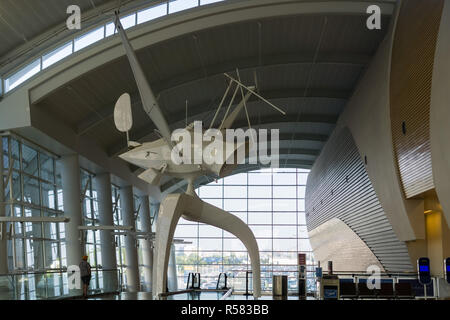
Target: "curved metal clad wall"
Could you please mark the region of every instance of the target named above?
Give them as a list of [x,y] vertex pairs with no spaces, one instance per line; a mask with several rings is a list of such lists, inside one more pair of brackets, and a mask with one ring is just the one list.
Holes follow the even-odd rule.
[[434,59],[437,38],[444,1],[440,0],[404,0],[401,7],[396,30],[392,55],[391,79],[390,81],[391,119],[394,151],[398,165],[398,169],[406,198],[410,198],[434,188],[432,173],[430,138],[430,111],[431,89]]
[[387,271],[409,271],[413,270],[405,243],[398,240],[379,202],[366,171],[364,162],[361,158],[353,138],[349,130],[345,128],[339,131],[335,131],[323,150],[309,175],[306,192],[306,217],[309,232],[333,218],[338,218],[347,224],[369,247]]

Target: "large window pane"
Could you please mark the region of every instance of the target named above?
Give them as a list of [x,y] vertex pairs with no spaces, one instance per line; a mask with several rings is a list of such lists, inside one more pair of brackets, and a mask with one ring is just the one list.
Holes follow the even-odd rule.
[[76,52],[104,38],[104,28],[103,26],[87,33],[76,39],[75,38],[74,45],[74,51]]
[[305,200],[303,199],[299,199],[298,202],[298,211],[305,211]]
[[248,187],[249,193],[249,198],[272,198],[272,187],[270,186],[250,186]]
[[298,226],[298,237],[301,238],[306,238],[304,239],[308,238],[308,234],[307,227],[305,226]]
[[163,16],[167,14],[167,3],[163,3],[163,4],[158,5],[138,12],[137,15],[138,24],[139,24],[158,18]]
[[200,0],[200,5],[205,5],[214,3],[219,2],[225,1],[223,0]]
[[105,27],[105,37],[108,37],[113,35],[118,32],[117,31],[114,23],[110,22],[112,23],[107,24]]
[[296,188],[291,186],[274,186],[273,189],[273,197],[276,198],[296,198],[297,196]]
[[23,183],[24,201],[38,206],[41,204],[40,201],[40,192],[39,183],[37,179],[29,177],[30,176],[23,175]]
[[224,246],[224,250],[231,251],[246,251],[246,249],[241,240],[237,239],[224,239],[223,242]]
[[264,224],[271,225],[272,223],[272,212],[249,212],[248,215],[248,223],[251,224]]
[[306,185],[308,176],[308,173],[299,173],[298,176],[298,184],[301,185]]
[[222,264],[223,261],[222,256],[222,252],[210,252],[206,251],[208,252],[199,252],[199,264],[204,264],[208,265],[210,264],[214,265],[218,264]]
[[40,158],[39,156],[40,164],[40,176],[42,179],[47,181],[53,184],[55,183],[54,172],[54,159],[47,155],[42,153],[40,153]]
[[276,185],[296,185],[297,183],[297,174],[295,173],[278,173],[280,174],[273,175],[273,184]]
[[297,204],[295,199],[274,199],[273,202],[273,210],[276,211],[297,211]]
[[297,261],[297,253],[293,252],[275,252],[273,256],[273,264],[276,265],[292,265],[296,266],[298,262]]
[[271,185],[272,183],[272,174],[270,173],[249,173],[248,176],[249,185]]
[[295,212],[277,212],[273,214],[273,224],[283,224],[296,225],[297,223],[297,213]]
[[52,65],[70,55],[73,51],[73,45],[72,41],[68,43],[67,43],[62,46],[43,56],[42,61],[42,65],[43,69],[44,69]]
[[208,186],[203,186],[198,189],[199,191],[199,196],[202,198],[222,198],[223,194],[222,193],[222,186],[206,185]]
[[198,239],[197,237],[193,238],[189,238],[183,237],[184,243],[178,244],[176,246],[177,250],[190,251],[197,251],[198,249]]
[[247,198],[247,186],[225,186],[224,189],[224,197],[227,198]]
[[199,242],[199,250],[204,251],[215,251],[222,250],[222,243],[223,239],[221,238],[219,239],[200,239]]
[[5,91],[7,92],[15,88],[29,79],[36,74],[41,70],[41,60],[37,59],[11,76],[5,80]]
[[133,14],[126,16],[120,19],[120,21],[122,25],[125,30],[134,26],[135,26],[136,22],[136,14],[133,13]]
[[42,196],[42,206],[48,208],[52,209],[56,209],[55,187],[55,186],[56,185],[42,182],[41,184]]
[[224,210],[229,211],[246,211],[247,209],[247,201],[244,199],[225,199],[224,202]]
[[255,226],[251,225],[250,228],[256,238],[272,238],[272,227],[271,225],[267,226]]
[[[261,268],[263,272],[264,268],[266,270],[271,270],[271,266],[263,266],[266,265],[271,265],[273,262],[273,253],[271,252],[261,252],[260,255],[260,262],[262,266]],[[268,276],[267,274],[266,276]]]
[[169,2],[169,13],[173,13],[177,12],[191,8],[198,6],[199,3],[198,0],[173,0]]
[[23,144],[22,145],[22,168],[24,172],[30,175],[37,177],[39,176],[38,171],[38,152],[35,150]]
[[224,251],[223,254],[223,263],[226,264],[230,265],[247,264],[247,260],[248,256],[247,253],[243,252],[232,252]]
[[306,225],[306,214],[303,212],[298,212],[298,224],[301,225]]
[[306,186],[297,186],[298,192],[297,197],[300,198],[305,198],[306,188]]
[[297,228],[294,226],[273,226],[273,237],[276,238],[297,238]]
[[209,225],[199,225],[199,237],[222,237],[222,229],[217,228]]
[[297,245],[294,240],[293,242],[291,239],[273,239],[273,250],[276,251],[296,251],[297,249]]
[[230,176],[229,176],[223,179],[223,183],[226,185],[247,185],[247,175],[243,174],[238,174]]
[[182,237],[180,238],[187,237],[197,237],[198,235],[198,226],[194,225],[178,225],[176,228],[174,237]]
[[249,199],[248,202],[248,210],[251,211],[263,211],[272,210],[272,200],[270,199]]
[[256,239],[258,244],[258,247],[260,251],[271,251],[273,250],[272,243],[272,239]]
[[[272,275],[276,273],[289,275],[289,291],[296,291],[297,250],[307,252],[311,251],[305,225],[305,213],[297,210],[298,206],[300,210],[304,209],[304,186],[297,185],[297,172],[307,175],[308,171],[298,171],[294,169],[264,169],[254,172],[234,175],[199,188],[197,192],[207,202],[215,204],[220,207],[223,201],[224,209],[236,216],[249,225],[251,231],[256,238],[260,252],[262,284],[263,291],[270,292],[272,284]],[[191,269],[201,270],[204,280],[201,285],[205,287],[212,286],[212,280],[217,278],[216,272],[228,272],[230,283],[236,291],[245,290],[245,272],[251,269],[250,262],[246,249],[242,242],[231,233],[201,223],[198,227],[199,237],[184,238],[189,241],[198,238],[198,246],[177,246],[177,256],[186,257],[192,253],[199,252],[198,262],[188,262]],[[186,284],[186,269],[184,265],[178,267],[180,283]],[[180,220],[188,227],[197,227],[184,220]],[[314,264],[314,260],[308,260],[310,265]],[[313,286],[309,286],[309,290],[314,290]],[[314,277],[313,272],[307,277]],[[306,235],[305,240],[300,239]]]
[[299,239],[298,242],[298,251],[301,252],[311,252],[312,250],[310,243],[310,241],[306,239]]

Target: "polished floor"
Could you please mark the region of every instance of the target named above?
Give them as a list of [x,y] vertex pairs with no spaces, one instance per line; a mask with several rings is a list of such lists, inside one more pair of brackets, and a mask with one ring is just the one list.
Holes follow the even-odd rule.
[[[182,293],[169,296],[165,299],[170,300],[182,300],[186,301],[193,300],[220,300],[223,295],[223,292],[193,292],[191,293]],[[145,292],[131,293],[123,292],[119,294],[109,295],[95,296],[88,299],[89,300],[153,300],[151,293]],[[238,294],[229,296],[226,300],[254,300],[254,296],[247,296]],[[280,298],[269,295],[264,295],[258,299],[261,300],[286,300],[281,298]],[[299,300],[299,296],[290,296],[286,299],[291,300]],[[308,297],[308,300],[314,300],[314,298]]]

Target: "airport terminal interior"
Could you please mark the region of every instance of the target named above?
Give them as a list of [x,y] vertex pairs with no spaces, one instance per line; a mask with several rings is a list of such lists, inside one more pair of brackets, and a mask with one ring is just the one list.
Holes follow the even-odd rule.
[[450,294],[450,21],[450,1],[431,0],[0,0],[0,257],[0,300],[366,300],[450,300]]

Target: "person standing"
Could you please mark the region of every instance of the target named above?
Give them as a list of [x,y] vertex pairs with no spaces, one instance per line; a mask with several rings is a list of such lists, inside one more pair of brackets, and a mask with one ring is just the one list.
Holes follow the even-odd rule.
[[88,258],[88,256],[83,256],[81,261],[79,265],[80,271],[81,279],[83,283],[83,297],[87,299],[88,288],[90,283],[91,277],[91,267],[89,263],[87,262]]

